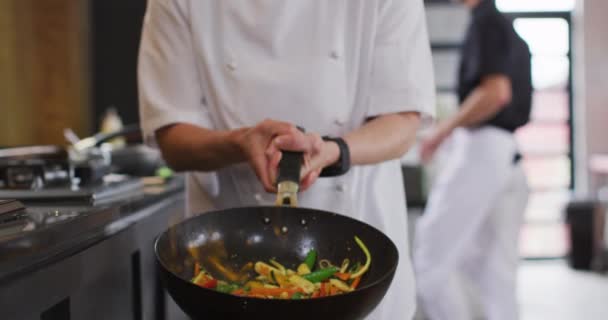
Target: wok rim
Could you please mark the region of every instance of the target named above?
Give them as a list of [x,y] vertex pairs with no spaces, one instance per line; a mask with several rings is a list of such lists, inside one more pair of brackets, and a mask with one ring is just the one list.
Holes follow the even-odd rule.
[[354,290],[354,291],[338,295],[297,300],[285,299],[273,299],[239,296],[228,293],[223,293],[212,289],[201,287],[182,277],[176,274],[168,268],[160,257],[158,245],[161,238],[170,230],[207,214],[218,213],[231,210],[260,209],[276,209],[276,206],[251,206],[249,207],[232,207],[216,210],[212,210],[197,214],[167,228],[158,235],[154,242],[154,251],[156,260],[163,270],[172,276],[186,283],[190,286],[199,289],[225,297],[232,297],[238,299],[245,299],[259,301],[280,301],[294,303],[299,303],[312,300],[314,301],[331,299],[349,295],[356,292],[367,290],[384,282],[389,277],[393,279],[399,265],[400,254],[398,248],[388,235],[371,225],[363,221],[338,213],[306,207],[289,207],[289,209],[297,209],[312,210],[320,213],[339,217],[344,219],[351,220],[357,223],[365,225],[385,237],[396,253],[396,262],[380,277],[376,280]]

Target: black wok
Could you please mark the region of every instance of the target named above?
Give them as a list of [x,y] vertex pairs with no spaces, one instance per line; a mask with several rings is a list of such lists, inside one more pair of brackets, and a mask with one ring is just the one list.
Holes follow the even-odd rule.
[[[348,217],[324,211],[286,206],[270,207],[244,207],[206,213],[178,224],[160,235],[155,244],[155,251],[162,278],[170,294],[179,306],[193,319],[244,319],[337,320],[364,319],[382,300],[394,276],[398,262],[398,250],[389,238],[376,229],[364,223]],[[357,235],[368,247],[372,256],[371,268],[363,277],[358,289],[348,294],[313,299],[293,300],[275,300],[241,297],[221,293],[194,285],[190,281],[194,275],[194,265],[196,261],[218,278],[224,280],[229,276],[222,269],[238,270],[248,262],[267,261],[273,258],[293,270],[302,262],[310,249],[317,250],[319,259],[327,259],[337,264],[346,258],[353,261],[365,262],[365,256],[353,239]],[[277,204],[296,206],[302,160],[302,153],[284,152],[279,167]]]
[[[398,262],[398,251],[390,239],[375,228],[354,219],[328,212],[310,209],[286,207],[251,207],[231,209],[206,213],[182,222],[161,234],[154,245],[162,279],[173,299],[193,319],[286,319],[299,320],[328,319],[337,320],[364,319],[382,300],[393,278]],[[356,235],[361,238],[369,248],[373,258],[370,270],[363,278],[358,289],[351,293],[336,296],[304,300],[273,300],[239,297],[221,293],[194,285],[190,281],[194,274],[194,264],[196,260],[207,269],[213,270],[209,257],[223,256],[223,264],[237,270],[246,263],[273,258],[294,269],[304,258],[309,249],[314,248],[318,251],[319,257],[337,263],[348,257],[352,261],[365,261],[365,257],[352,238]],[[197,247],[192,252],[189,247]]]

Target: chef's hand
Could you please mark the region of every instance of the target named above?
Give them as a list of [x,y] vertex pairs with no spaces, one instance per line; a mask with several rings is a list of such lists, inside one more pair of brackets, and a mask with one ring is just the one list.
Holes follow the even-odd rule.
[[421,159],[424,163],[428,163],[432,158],[439,147],[447,137],[451,134],[451,130],[448,126],[440,124],[431,135],[423,140],[421,145],[420,152]]
[[277,136],[269,146],[266,152],[267,156],[271,159],[270,164],[271,168],[270,172],[272,181],[276,181],[278,165],[282,155],[280,150],[303,152],[304,156],[304,162],[302,168],[300,186],[301,190],[306,190],[314,183],[321,173],[322,169],[338,161],[340,152],[338,145],[334,142],[325,142],[318,133],[303,133],[299,131]]
[[242,153],[255,172],[258,178],[267,192],[276,192],[276,188],[274,184],[274,180],[270,172],[272,167],[271,162],[273,155],[276,159],[276,154],[267,153],[268,148],[276,137],[281,136],[289,136],[300,132],[295,126],[289,123],[272,120],[264,120],[253,127],[241,129],[241,133],[239,136],[239,145]]

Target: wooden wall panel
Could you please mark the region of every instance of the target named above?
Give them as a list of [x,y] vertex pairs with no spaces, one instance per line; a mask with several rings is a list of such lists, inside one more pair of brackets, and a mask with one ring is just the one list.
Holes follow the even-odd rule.
[[16,14],[16,8],[13,1],[5,0],[7,1],[0,1],[0,147],[10,145],[22,144],[32,140],[33,135],[31,131],[27,129],[26,122],[29,112],[26,107],[28,105],[21,100],[28,96],[21,93],[24,84],[21,80],[23,75],[19,73],[17,68],[19,53],[17,41],[17,36],[18,32]]
[[6,6],[11,6],[8,19],[13,24],[8,26],[8,33],[0,39],[2,46],[7,42],[14,43],[13,49],[6,54],[5,61],[0,61],[0,67],[7,66],[13,70],[13,82],[11,89],[15,96],[7,98],[9,112],[3,123],[9,123],[0,128],[0,145],[39,144],[64,144],[63,129],[67,127],[74,128],[79,135],[89,134],[89,95],[88,46],[87,42],[88,26],[87,1],[75,0],[3,0]]

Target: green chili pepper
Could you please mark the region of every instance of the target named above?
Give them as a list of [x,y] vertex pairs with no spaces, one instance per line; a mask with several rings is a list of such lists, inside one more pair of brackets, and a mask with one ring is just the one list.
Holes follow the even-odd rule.
[[298,292],[297,292],[293,294],[291,298],[293,300],[298,300],[302,299],[302,295],[303,297],[302,293]]
[[339,270],[339,268],[334,266],[335,267],[331,267],[324,269],[302,276],[305,279],[313,283],[318,283],[323,281],[329,278]]
[[317,258],[317,254],[316,250],[312,249],[307,253],[307,255],[304,262],[312,272],[313,269]]
[[216,289],[216,291],[224,293],[230,293],[239,288],[239,286],[235,284],[230,284],[218,283],[215,289]]

